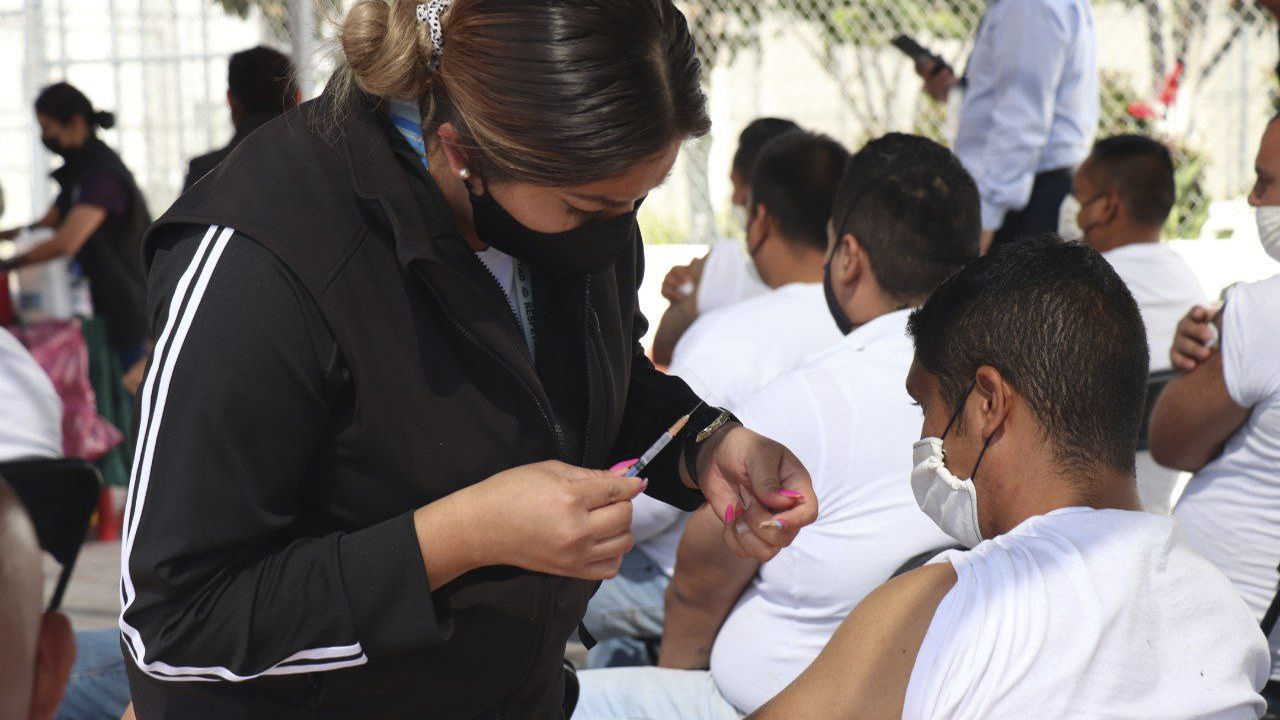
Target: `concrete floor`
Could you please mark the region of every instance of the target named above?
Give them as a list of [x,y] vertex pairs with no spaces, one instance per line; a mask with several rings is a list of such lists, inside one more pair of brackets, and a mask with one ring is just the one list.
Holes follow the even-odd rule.
[[[83,547],[64,598],[61,609],[70,619],[75,630],[85,630],[115,627],[118,621],[119,607],[119,571],[120,541],[86,543]],[[51,594],[61,566],[46,556],[46,596]],[[586,650],[579,644],[572,641],[566,649],[566,655],[579,669],[584,665]]]

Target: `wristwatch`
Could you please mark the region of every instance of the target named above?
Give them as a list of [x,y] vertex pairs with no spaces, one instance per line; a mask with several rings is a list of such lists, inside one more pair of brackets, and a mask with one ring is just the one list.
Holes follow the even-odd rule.
[[740,424],[739,420],[728,410],[701,403],[689,414],[689,419],[685,424],[680,433],[686,472],[694,486],[698,488],[697,462],[700,450],[706,441],[730,422]]

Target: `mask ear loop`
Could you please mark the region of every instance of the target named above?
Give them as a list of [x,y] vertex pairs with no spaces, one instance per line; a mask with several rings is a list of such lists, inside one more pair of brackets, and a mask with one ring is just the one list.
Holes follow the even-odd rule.
[[[958,419],[970,394],[976,386],[976,380],[971,383],[962,400],[954,411],[945,429],[943,435],[938,439],[943,440],[951,428]],[[989,436],[985,441],[979,455],[969,476],[971,480],[976,477],[976,472],[989,446],[993,436]]]
[[961,402],[957,406],[947,424],[942,435],[939,439],[944,440],[949,431],[958,419],[968,398],[976,386],[976,378],[971,384],[962,398]]

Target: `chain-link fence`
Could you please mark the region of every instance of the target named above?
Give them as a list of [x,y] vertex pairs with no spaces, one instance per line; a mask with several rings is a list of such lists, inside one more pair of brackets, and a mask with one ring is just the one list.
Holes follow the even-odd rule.
[[[715,133],[684,156],[685,173],[648,217],[651,238],[706,237],[713,225],[728,233],[728,169],[738,131],[756,116],[779,115],[828,133],[852,147],[889,130],[916,132],[940,139],[948,138],[958,107],[940,105],[927,98],[909,60],[888,43],[898,33],[908,34],[946,59],[954,68],[963,69],[987,0],[686,0],[682,2],[706,59]],[[1190,237],[1227,230],[1248,220],[1236,205],[1210,202],[1243,197],[1252,181],[1253,152],[1264,124],[1273,112],[1277,52],[1276,21],[1252,3],[1235,0],[1102,0],[1092,3],[1097,23],[1102,96],[1099,136],[1135,131],[1160,137],[1174,148],[1180,201],[1166,231],[1169,236]]]
[[[0,65],[8,77],[0,85],[0,182],[8,196],[4,226],[43,212],[52,194],[43,173],[49,168],[30,109],[35,92],[47,82],[65,78],[82,87],[97,105],[117,112],[119,127],[106,135],[136,173],[156,212],[177,196],[188,158],[224,143],[231,132],[224,96],[227,55],[258,43],[274,45],[304,61],[304,93],[312,94],[327,71],[316,45],[327,30],[313,0],[0,0]],[[908,59],[887,43],[897,33],[909,34],[961,69],[988,0],[680,0],[704,55],[714,132],[686,148],[674,177],[647,202],[641,215],[649,241],[704,241],[717,234],[741,232],[728,224],[728,169],[738,133],[752,118],[783,115],[854,146],[891,129],[947,138],[956,110],[927,99]],[[1093,4],[1098,26],[1103,108],[1100,135],[1133,130],[1158,135],[1177,149],[1180,201],[1168,234],[1189,238],[1233,227],[1233,217],[1212,217],[1235,205],[1212,202],[1242,197],[1251,182],[1253,148],[1273,105],[1277,51],[1275,21],[1246,0],[1098,0]]]

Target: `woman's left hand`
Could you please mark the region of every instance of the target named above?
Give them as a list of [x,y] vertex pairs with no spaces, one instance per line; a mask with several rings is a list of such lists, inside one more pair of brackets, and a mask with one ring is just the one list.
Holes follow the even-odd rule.
[[809,473],[792,452],[782,445],[738,425],[732,425],[708,439],[698,456],[698,479],[703,493],[719,518],[725,523],[724,534],[726,545],[738,556],[766,562],[791,543],[800,529],[814,522],[819,510]]

